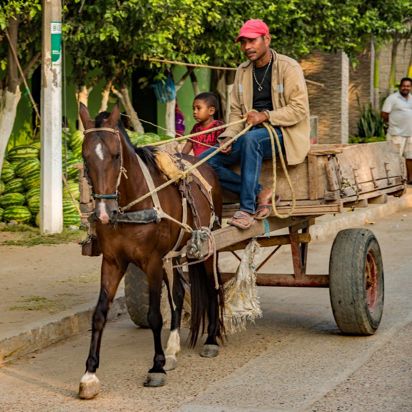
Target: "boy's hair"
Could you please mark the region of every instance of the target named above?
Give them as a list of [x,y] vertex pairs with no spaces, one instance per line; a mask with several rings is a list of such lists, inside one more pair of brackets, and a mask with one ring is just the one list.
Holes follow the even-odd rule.
[[201,100],[205,102],[208,107],[214,107],[216,112],[218,111],[219,105],[218,100],[215,94],[211,92],[205,92],[197,95],[194,100]]

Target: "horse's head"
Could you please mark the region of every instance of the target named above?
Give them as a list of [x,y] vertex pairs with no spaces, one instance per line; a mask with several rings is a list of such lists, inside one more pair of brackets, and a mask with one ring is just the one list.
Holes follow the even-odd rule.
[[118,211],[117,194],[118,187],[122,170],[122,147],[120,135],[120,131],[117,127],[117,122],[120,115],[119,103],[116,103],[109,117],[98,122],[91,120],[87,107],[80,102],[79,114],[85,129],[85,137],[83,142],[82,151],[85,169],[92,184],[93,194],[96,203],[95,214],[103,224],[107,224],[111,221],[116,221]]

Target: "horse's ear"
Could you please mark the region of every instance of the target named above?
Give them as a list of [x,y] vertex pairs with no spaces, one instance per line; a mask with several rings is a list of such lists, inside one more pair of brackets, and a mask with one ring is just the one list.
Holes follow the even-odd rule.
[[90,117],[89,112],[87,108],[84,104],[80,102],[79,107],[79,112],[80,118],[83,124],[85,130],[89,129],[94,127],[94,122]]
[[109,125],[114,128],[116,125],[120,117],[120,103],[121,102],[117,101],[114,106],[110,115],[105,122],[108,126]]

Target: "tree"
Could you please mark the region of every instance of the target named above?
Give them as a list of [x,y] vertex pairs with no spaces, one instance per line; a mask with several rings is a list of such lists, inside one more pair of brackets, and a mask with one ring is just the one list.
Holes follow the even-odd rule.
[[398,47],[401,40],[410,37],[411,33],[409,26],[412,20],[412,5],[410,0],[394,0],[390,2],[383,0],[372,0],[368,2],[362,2],[359,8],[359,12],[361,16],[365,16],[365,23],[361,28],[364,33],[369,33],[373,42],[375,52],[374,75],[374,102],[373,104],[375,112],[380,113],[379,80],[379,66],[380,50],[383,44],[387,42],[392,42],[390,81],[390,87],[393,92],[395,86],[396,60]]
[[[98,0],[80,4],[80,0],[73,0],[66,2],[65,15],[63,27],[63,37],[66,47],[66,51],[71,58],[72,66],[72,70],[68,79],[74,83],[77,103],[82,103],[87,106],[90,93],[96,85],[104,76],[101,70],[102,62],[109,54],[106,50],[101,38],[103,33],[107,33],[108,28],[105,27],[105,21],[104,17],[106,12],[112,10],[116,2],[109,0]],[[108,94],[102,96],[104,100],[108,100]],[[82,127],[81,121],[79,122],[80,129]],[[105,103],[101,102],[104,109]],[[108,80],[110,89],[110,78]]]
[[8,42],[7,36],[2,32],[0,47],[0,60],[1,68],[4,72],[4,76],[0,78],[0,173],[8,143],[13,127],[16,115],[17,107],[21,97],[20,86],[24,79],[20,74],[13,53],[13,49],[17,54],[18,58],[24,74],[28,79],[40,63],[41,49],[41,9],[40,0],[13,0],[0,4],[0,27],[4,32],[6,29],[10,39]]

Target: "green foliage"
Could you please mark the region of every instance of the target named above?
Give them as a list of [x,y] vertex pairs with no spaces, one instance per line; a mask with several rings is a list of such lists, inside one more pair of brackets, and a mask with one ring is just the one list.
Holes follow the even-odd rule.
[[358,122],[358,128],[357,137],[351,139],[351,143],[367,143],[373,141],[386,141],[385,132],[385,123],[383,119],[374,111],[371,102],[360,109],[360,118]]
[[[36,53],[41,50],[41,0],[9,0],[0,3],[0,27],[2,31],[10,26],[10,22],[18,22],[18,36],[17,53],[23,70]],[[0,51],[0,66],[3,71],[7,72],[8,64],[8,50],[9,44],[7,38],[2,32],[0,36]],[[32,72],[37,66],[36,66],[25,76],[29,79]]]

